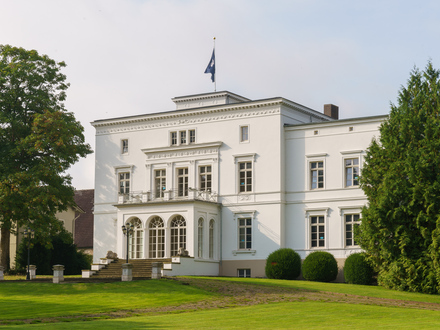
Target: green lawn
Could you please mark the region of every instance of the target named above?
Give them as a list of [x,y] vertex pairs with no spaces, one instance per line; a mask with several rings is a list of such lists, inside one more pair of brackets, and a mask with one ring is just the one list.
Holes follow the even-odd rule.
[[[43,328],[50,329],[101,329],[113,327],[121,329],[201,329],[252,328],[256,329],[273,328],[282,328],[335,329],[354,328],[419,329],[440,328],[440,296],[392,291],[380,287],[300,281],[284,281],[263,279],[211,278],[184,278],[191,285],[182,285],[182,282],[171,280],[80,284],[68,283],[59,284],[5,281],[0,282],[0,320],[4,325],[0,328],[11,329]],[[246,306],[242,304],[246,299],[235,299],[233,291],[240,287],[245,292],[261,288],[278,289],[275,293],[267,292],[268,301]],[[302,296],[291,301],[283,302],[283,289],[287,292],[299,292]],[[33,324],[19,324],[25,319],[32,319]],[[219,290],[217,285],[225,285],[229,290]],[[275,295],[282,296],[277,301],[271,300]],[[88,315],[88,322],[82,317],[77,316]]]

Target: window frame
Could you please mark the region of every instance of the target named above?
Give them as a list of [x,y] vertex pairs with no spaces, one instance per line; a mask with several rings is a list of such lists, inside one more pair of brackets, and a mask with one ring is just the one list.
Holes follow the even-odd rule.
[[198,230],[197,239],[198,237],[197,246],[197,254],[198,258],[203,258],[204,248],[203,250],[204,240],[204,219],[203,217],[199,217],[198,222]]
[[[325,188],[325,165],[323,160],[311,160],[313,161],[309,161],[309,178],[310,176],[309,185],[309,189],[312,190],[320,190]],[[313,187],[314,181],[314,173],[316,173],[316,179],[317,179],[316,183],[316,187]],[[318,172],[322,171],[322,175],[320,176]],[[320,177],[323,177],[322,178],[322,182],[319,181]],[[320,183],[322,183],[322,187],[319,187]],[[313,167],[314,164],[316,164],[316,168]],[[322,164],[322,167],[319,167],[320,164]]]
[[[242,143],[249,143],[250,141],[250,125],[246,124],[244,125],[240,125],[239,128],[239,142]],[[246,129],[246,133],[245,131]]]
[[[359,244],[355,241],[354,236],[354,230],[355,226],[359,226],[361,223],[361,213],[352,212],[348,212],[343,214],[344,235],[344,246],[347,248],[359,248]],[[347,224],[351,225],[351,231],[347,230]],[[347,217],[350,216],[351,218],[350,222],[348,224],[347,221]],[[348,239],[352,240],[352,244],[347,244]],[[350,232],[352,237],[348,238],[347,236],[349,232]],[[355,216],[357,216],[357,220],[353,220]]]
[[[213,165],[211,164],[203,164],[198,166],[198,186],[200,191],[209,192],[213,191],[212,190],[212,175]],[[202,172],[202,168],[206,170],[203,174]],[[210,168],[209,172],[208,173],[207,169]],[[206,178],[204,179],[201,178],[205,176]]]
[[129,153],[129,140],[128,138],[126,139],[121,139],[121,155],[128,155]]
[[[237,243],[236,250],[232,250],[233,255],[242,254],[246,254],[251,253],[249,254],[255,255],[256,251],[254,244],[252,243],[256,241],[255,230],[257,225],[256,210],[247,210],[249,211],[243,210],[245,211],[234,212],[234,221],[236,221],[235,227],[236,233],[236,241]],[[241,219],[251,219],[251,248],[240,248],[240,241],[239,220]]]
[[[180,198],[185,198],[189,196],[189,168],[187,167],[179,167],[177,168],[176,169],[176,177],[177,197]],[[179,170],[180,171],[183,170],[184,172],[183,174],[179,174]],[[182,178],[184,182],[181,183],[180,180]],[[180,194],[182,190],[183,194]],[[182,184],[182,188],[181,190],[181,186]]]
[[[155,168],[153,171],[154,179],[153,177],[154,183],[154,198],[157,199],[162,199],[166,196],[165,195],[167,180],[167,176],[166,169],[164,168]],[[162,173],[158,176],[157,176],[156,172],[160,172]],[[158,186],[160,187],[158,190]]]
[[[248,278],[252,277],[251,276],[251,269],[249,268],[245,268],[241,269],[237,269],[237,277]],[[243,274],[243,276],[240,275],[240,272],[244,273]]]
[[196,130],[194,127],[193,129],[189,129],[173,130],[169,131],[169,145],[172,146],[190,145],[196,143],[196,136],[197,138]]
[[209,259],[214,259],[215,253],[215,229],[215,220],[210,218],[208,226],[208,255]]
[[[306,230],[306,246],[311,250],[318,250],[327,249],[329,244],[328,240],[329,236],[329,227],[328,220],[329,212],[330,208],[326,207],[320,208],[305,208]],[[323,223],[324,229],[324,245],[319,247],[319,240],[317,241],[318,243],[316,247],[312,247],[312,217],[323,217],[324,221]],[[317,233],[319,235],[319,227]],[[319,225],[319,222],[316,224]]]

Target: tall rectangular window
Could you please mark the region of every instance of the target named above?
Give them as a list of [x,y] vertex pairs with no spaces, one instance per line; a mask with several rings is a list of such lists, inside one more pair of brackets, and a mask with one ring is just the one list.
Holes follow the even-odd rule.
[[240,142],[245,142],[249,141],[249,126],[240,126]]
[[199,218],[198,223],[198,256],[199,258],[203,258],[203,244],[204,222],[203,218]]
[[239,192],[251,192],[252,190],[252,162],[248,161],[250,162],[243,162],[239,163]]
[[122,140],[121,141],[121,153],[123,154],[127,154],[128,152],[128,139],[124,139]]
[[178,132],[171,132],[171,138],[170,136],[171,141],[171,145],[176,145],[178,144],[177,133]]
[[200,190],[210,192],[211,190],[212,179],[211,166],[209,165],[207,166],[200,166],[199,169],[199,174]]
[[119,193],[122,194],[128,194],[130,191],[130,173],[128,172],[122,172],[124,173],[119,173]]
[[359,186],[359,159],[357,158],[354,158],[350,159],[345,159],[345,186],[348,187],[355,186]]
[[323,161],[317,161],[313,162],[310,162],[310,176],[311,180],[310,185],[311,189],[317,189],[324,188],[324,170]]
[[213,219],[211,219],[209,223],[209,258],[212,259],[214,258],[214,227],[215,223]]
[[180,197],[184,197],[188,196],[188,168],[179,168],[181,169],[177,169],[178,190],[178,196]]
[[325,247],[325,221],[324,216],[311,216],[310,218],[311,234],[311,247]]
[[356,246],[358,245],[356,241],[354,239],[354,228],[359,225],[360,225],[360,215],[358,214],[346,214],[345,217],[345,228],[346,246]]
[[186,144],[187,142],[187,132],[185,131],[180,131],[180,144]]
[[190,130],[188,131],[189,133],[189,141],[190,145],[191,143],[195,143],[196,141],[196,131],[194,130]]
[[166,170],[164,169],[160,169],[162,170],[155,170],[155,198],[162,198],[164,197],[164,193],[166,189]]
[[238,220],[239,238],[239,249],[251,249],[252,247],[252,219],[250,218],[239,218]]

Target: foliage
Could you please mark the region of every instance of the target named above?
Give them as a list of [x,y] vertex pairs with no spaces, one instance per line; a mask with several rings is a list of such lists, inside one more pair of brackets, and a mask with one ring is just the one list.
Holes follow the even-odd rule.
[[[74,275],[81,274],[81,270],[86,269],[90,269],[91,261],[90,256],[86,255],[82,251],[78,251],[76,246],[73,242],[72,234],[63,229],[62,228],[61,232],[51,238],[51,247],[45,244],[38,243],[32,245],[32,238],[30,242],[30,264],[36,265],[37,269],[37,274],[42,275],[52,275],[53,273],[52,266],[58,264],[65,265],[64,275]],[[28,252],[28,244],[29,242],[25,237],[19,246],[16,257],[16,269],[23,273],[26,272]]]
[[301,269],[301,259],[298,253],[291,249],[287,248],[283,248],[275,251],[271,253],[268,257],[266,261],[265,272],[266,276],[271,279],[281,279],[292,280],[296,278],[300,275]]
[[304,279],[311,281],[326,282],[334,281],[336,279],[338,272],[338,266],[334,256],[330,253],[323,251],[316,251],[309,254],[305,259],[302,266],[302,271]]
[[406,87],[402,87],[399,93],[397,106],[391,104],[391,112],[388,119],[380,126],[380,138],[372,142],[367,152],[361,179],[361,185],[368,199],[368,206],[363,209],[362,224],[355,233],[360,246],[366,251],[368,260],[379,273],[378,283],[390,288],[429,293],[440,293],[440,287],[440,78],[440,71],[433,68],[432,63],[429,63],[424,71],[413,69]]
[[56,62],[45,55],[41,55],[35,50],[27,50],[0,44],[0,146],[0,203],[1,253],[0,264],[9,269],[9,240],[10,232],[14,233],[15,228],[28,227],[34,230],[38,241],[44,244],[50,242],[50,237],[60,230],[61,226],[55,217],[55,212],[64,210],[73,203],[74,190],[71,184],[71,177],[64,172],[81,157],[91,152],[90,146],[84,143],[83,128],[75,119],[73,114],[66,111],[64,103],[68,86],[65,75],[61,73],[61,69],[66,66],[64,62]]
[[366,259],[365,253],[353,253],[346,259],[344,267],[344,277],[346,282],[351,284],[372,285],[374,278],[374,272],[372,267],[368,263]]

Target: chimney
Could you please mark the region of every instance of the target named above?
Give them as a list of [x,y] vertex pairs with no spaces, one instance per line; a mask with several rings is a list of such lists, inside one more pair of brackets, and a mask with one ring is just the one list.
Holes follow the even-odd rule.
[[331,104],[325,104],[324,107],[324,114],[334,119],[338,120],[339,118],[339,107],[335,105]]

